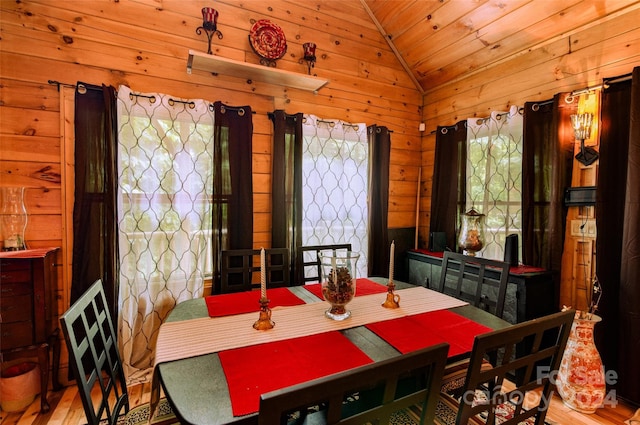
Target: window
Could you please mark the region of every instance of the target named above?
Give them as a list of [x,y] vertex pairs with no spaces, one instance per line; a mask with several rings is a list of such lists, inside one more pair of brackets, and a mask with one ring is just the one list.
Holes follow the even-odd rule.
[[369,151],[366,126],[362,124],[351,124],[339,121],[325,121],[311,115],[305,115],[303,130],[304,140],[303,144],[302,189],[302,245],[322,245],[344,243],[351,243],[353,251],[360,254],[357,276],[367,277],[368,221],[368,191]]
[[121,274],[145,282],[164,282],[168,280],[201,280],[204,274],[211,274],[210,238],[211,234],[211,213],[213,121],[207,105],[203,103],[200,110],[192,109],[186,104],[174,104],[172,109],[161,105],[154,107],[149,98],[137,97],[127,115],[121,114],[119,145],[119,184],[121,197],[120,234]]
[[484,246],[478,255],[487,258],[500,260],[504,258],[505,237],[510,234],[517,234],[522,242],[522,117],[516,106],[506,113],[492,113],[490,117],[483,119],[468,119],[467,126],[466,205],[466,209],[474,208],[485,215],[485,235]]

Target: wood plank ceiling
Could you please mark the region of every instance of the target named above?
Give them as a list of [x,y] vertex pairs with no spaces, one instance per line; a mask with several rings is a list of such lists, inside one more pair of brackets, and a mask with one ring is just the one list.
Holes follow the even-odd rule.
[[602,22],[640,6],[638,0],[394,0],[360,0],[393,49],[420,90],[426,92],[435,87],[458,81],[477,72],[485,70],[519,54],[542,48],[553,41]]

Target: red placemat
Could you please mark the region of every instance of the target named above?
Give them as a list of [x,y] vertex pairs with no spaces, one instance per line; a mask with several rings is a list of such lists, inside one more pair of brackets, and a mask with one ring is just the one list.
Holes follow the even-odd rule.
[[[260,291],[249,291],[234,293],[209,296],[205,297],[208,313],[210,317],[216,317],[254,312],[258,312],[260,308],[259,300],[260,298]],[[304,301],[295,295],[287,288],[274,288],[267,290],[267,297],[270,301],[269,308],[273,308],[277,306],[291,306],[304,304]]]
[[493,330],[492,329],[456,314],[446,310],[440,310],[365,325],[372,331],[393,346],[403,354],[442,342],[446,342],[450,344],[448,356],[453,356],[472,351],[474,336]]
[[[387,286],[380,284],[365,278],[357,278],[356,281],[356,291],[355,296],[366,295],[381,293],[387,292]],[[322,293],[321,284],[315,284],[305,285],[304,288],[321,299],[324,299]]]
[[367,364],[373,362],[370,358],[338,331],[319,334],[219,352],[219,356],[228,384],[234,417],[259,411],[259,396],[264,393]]

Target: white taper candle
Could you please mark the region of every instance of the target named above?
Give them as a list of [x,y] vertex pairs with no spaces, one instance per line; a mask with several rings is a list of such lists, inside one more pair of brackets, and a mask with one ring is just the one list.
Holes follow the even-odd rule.
[[260,266],[261,288],[261,298],[266,298],[266,277],[265,256],[265,252],[264,248],[261,248],[260,257],[260,262],[261,260]]
[[393,283],[394,263],[395,243],[393,240],[391,246],[390,250],[389,271],[389,283]]

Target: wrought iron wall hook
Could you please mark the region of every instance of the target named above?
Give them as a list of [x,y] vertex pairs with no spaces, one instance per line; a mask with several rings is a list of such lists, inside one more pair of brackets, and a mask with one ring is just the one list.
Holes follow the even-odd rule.
[[217,25],[218,11],[214,9],[209,7],[202,8],[203,22],[203,26],[196,28],[196,34],[201,35],[203,31],[206,33],[208,41],[208,48],[207,53],[212,55],[211,43],[213,34],[216,34],[219,39],[223,39],[223,34],[217,29]]

